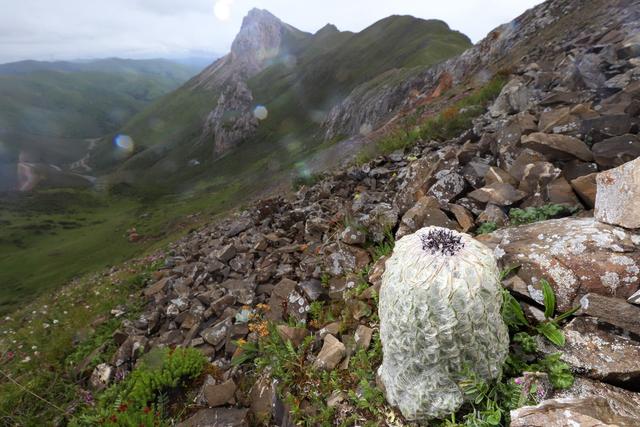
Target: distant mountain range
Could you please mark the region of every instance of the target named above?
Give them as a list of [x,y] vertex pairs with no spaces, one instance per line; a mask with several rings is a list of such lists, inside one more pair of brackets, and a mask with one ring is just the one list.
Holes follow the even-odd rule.
[[32,163],[46,163],[64,167],[85,155],[89,144],[87,138],[97,138],[116,130],[134,115],[159,97],[175,89],[203,68],[201,60],[193,64],[176,62],[162,59],[140,60],[110,58],[98,60],[67,62],[22,61],[0,65],[0,186],[0,190],[15,188],[16,180],[16,165],[20,156]]
[[283,22],[266,10],[253,9],[247,15],[229,53],[216,61],[184,85],[133,117],[119,132],[129,135],[135,143],[135,151],[123,163],[121,154],[110,142],[114,135],[107,137],[92,151],[89,163],[98,173],[110,173],[114,182],[122,181],[137,185],[155,185],[159,182],[180,185],[198,177],[215,175],[237,180],[248,169],[258,169],[285,170],[304,159],[324,142],[322,127],[330,111],[358,87],[376,85],[381,87],[459,54],[472,45],[464,34],[451,30],[443,21],[418,19],[410,16],[392,16],[379,21],[358,33],[342,31],[329,24],[314,34],[303,32]]
[[[218,59],[197,74],[197,67],[164,60],[135,60],[109,59],[87,62],[45,62],[29,61],[0,65],[0,95],[9,101],[0,106],[0,141],[4,141],[4,182],[8,183],[21,154],[23,163],[49,165],[43,168],[31,166],[32,170],[44,171],[38,185],[77,182],[73,179],[53,179],[60,174],[88,174],[112,185],[123,183],[141,188],[161,186],[167,191],[192,184],[203,178],[224,182],[252,179],[268,179],[276,173],[291,171],[327,144],[349,135],[334,132],[327,142],[326,122],[334,109],[355,92],[373,88],[385,88],[462,52],[472,45],[468,37],[438,20],[425,20],[409,16],[390,16],[357,33],[340,31],[330,23],[314,34],[301,31],[277,18],[266,10],[253,9],[246,16],[228,54]],[[114,143],[117,134],[126,135],[126,147]],[[254,171],[260,171],[266,175],[258,178]],[[377,123],[367,123],[366,131]]]

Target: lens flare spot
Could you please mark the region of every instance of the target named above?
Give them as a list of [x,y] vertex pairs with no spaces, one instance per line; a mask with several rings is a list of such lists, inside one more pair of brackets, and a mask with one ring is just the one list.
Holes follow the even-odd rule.
[[122,134],[118,134],[114,139],[114,144],[119,151],[129,154],[133,152],[135,147],[134,141],[130,136]]
[[231,7],[235,0],[218,0],[214,6],[214,13],[217,19],[221,21],[228,21],[231,16]]
[[259,106],[256,106],[253,112],[254,117],[259,120],[265,120],[268,116],[268,111],[266,107],[261,105],[257,105]]

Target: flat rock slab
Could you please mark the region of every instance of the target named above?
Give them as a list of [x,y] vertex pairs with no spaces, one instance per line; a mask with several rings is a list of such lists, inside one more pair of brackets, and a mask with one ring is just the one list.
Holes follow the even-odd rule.
[[[490,234],[478,237],[479,240],[493,248],[501,266],[520,266],[516,273],[525,283],[527,291],[524,295],[530,297],[542,305],[543,299],[540,283],[541,278],[548,280],[556,294],[559,311],[567,310],[578,304],[578,299],[588,293],[626,298],[634,294],[640,287],[640,252],[633,242],[639,238],[623,229],[598,222],[592,218],[581,218],[569,217],[498,230]],[[522,288],[513,290],[521,293]]]
[[526,406],[511,411],[511,427],[563,427],[567,426],[598,427],[613,426],[620,427],[632,427],[637,426],[637,420],[630,418],[616,415],[606,399],[594,396],[589,398],[563,398],[546,400],[535,406]]
[[205,385],[203,392],[209,406],[216,407],[229,403],[233,403],[234,397],[237,387],[233,380],[230,379],[220,384],[211,384]]
[[245,427],[249,426],[247,418],[249,410],[247,409],[223,408],[215,408],[211,409],[200,409],[196,414],[184,421],[178,424],[178,427]]
[[597,190],[595,202],[595,217],[600,221],[610,224],[618,225],[628,228],[640,228],[640,158],[636,160],[626,163],[614,169],[598,174],[596,178],[597,186]]
[[580,311],[577,313],[596,317],[601,320],[635,334],[640,336],[640,308],[624,300],[595,294],[586,294],[580,300]]
[[586,398],[601,397],[605,398],[608,402],[615,415],[640,420],[640,393],[633,392],[608,384],[580,377],[576,377],[574,383],[569,389],[556,391],[553,396],[555,398]]
[[587,145],[579,139],[566,135],[550,134],[537,132],[522,137],[522,143],[524,147],[533,149],[543,154],[550,160],[569,160],[576,158],[585,161],[593,161],[593,155]]
[[558,348],[542,338],[538,347],[545,354],[562,353],[561,359],[567,363],[577,372],[590,378],[619,384],[636,382],[640,377],[640,343],[617,333],[599,322],[594,318],[579,317],[574,319],[563,329],[566,340],[565,346]]

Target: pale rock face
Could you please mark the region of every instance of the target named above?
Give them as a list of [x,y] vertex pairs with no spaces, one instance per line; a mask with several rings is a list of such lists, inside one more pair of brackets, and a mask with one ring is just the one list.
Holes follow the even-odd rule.
[[379,302],[380,334],[383,347],[383,362],[378,372],[385,387],[387,400],[398,407],[408,420],[425,420],[444,416],[457,410],[463,402],[463,394],[457,384],[464,366],[468,366],[482,378],[491,379],[498,376],[508,351],[508,332],[500,313],[502,297],[495,257],[490,249],[467,235],[437,227],[426,227],[397,241],[393,253],[387,262],[383,276]]
[[617,415],[609,402],[605,398],[595,396],[588,398],[565,398],[545,400],[536,406],[527,406],[511,411],[511,427],[518,427],[579,426],[601,427],[610,426],[633,426],[636,420],[626,417]]
[[595,217],[600,221],[610,224],[619,225],[626,228],[640,228],[640,159],[637,159],[610,170],[601,173],[596,176],[597,188],[595,210]]
[[223,87],[222,92],[218,99],[216,107],[209,114],[205,120],[202,135],[205,140],[213,138],[214,156],[220,156],[254,133],[258,126],[260,118],[269,113],[265,110],[261,114],[256,114],[253,95],[246,83],[246,79],[251,78],[270,65],[273,59],[282,54],[281,49],[282,38],[288,26],[266,10],[252,9],[244,19],[240,31],[232,43],[231,52],[207,68],[198,78],[197,84],[202,84],[207,87]]
[[502,229],[478,238],[497,252],[501,267],[520,265],[516,274],[527,284],[526,296],[542,303],[542,294],[539,281],[543,279],[548,280],[556,293],[558,309],[562,311],[570,309],[578,303],[579,298],[590,292],[601,295],[628,298],[640,288],[640,253],[634,243],[634,235],[621,228],[601,223],[591,218],[577,218],[571,217],[539,222],[523,226]]

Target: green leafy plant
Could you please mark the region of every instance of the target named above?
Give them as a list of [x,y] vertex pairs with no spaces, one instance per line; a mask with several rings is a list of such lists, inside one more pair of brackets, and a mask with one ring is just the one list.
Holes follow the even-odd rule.
[[205,356],[198,349],[186,348],[173,349],[154,349],[142,358],[138,366],[122,382],[112,385],[99,396],[95,407],[88,407],[69,423],[73,426],[102,424],[111,425],[127,425],[138,426],[145,420],[161,417],[157,407],[158,400],[163,393],[183,386],[187,381],[192,380],[201,374],[207,361]]
[[572,208],[564,205],[554,204],[551,204],[540,207],[528,207],[524,209],[516,208],[511,209],[509,212],[510,223],[513,225],[521,225],[555,218],[559,218],[564,216],[568,216],[576,212],[577,208]]
[[384,233],[384,239],[380,242],[374,244],[372,248],[371,247],[374,262],[383,256],[387,256],[391,254],[394,248],[395,244],[395,237],[391,229],[387,229]]
[[487,234],[492,232],[498,229],[497,223],[493,222],[485,222],[480,225],[476,230],[476,234],[479,235]]

